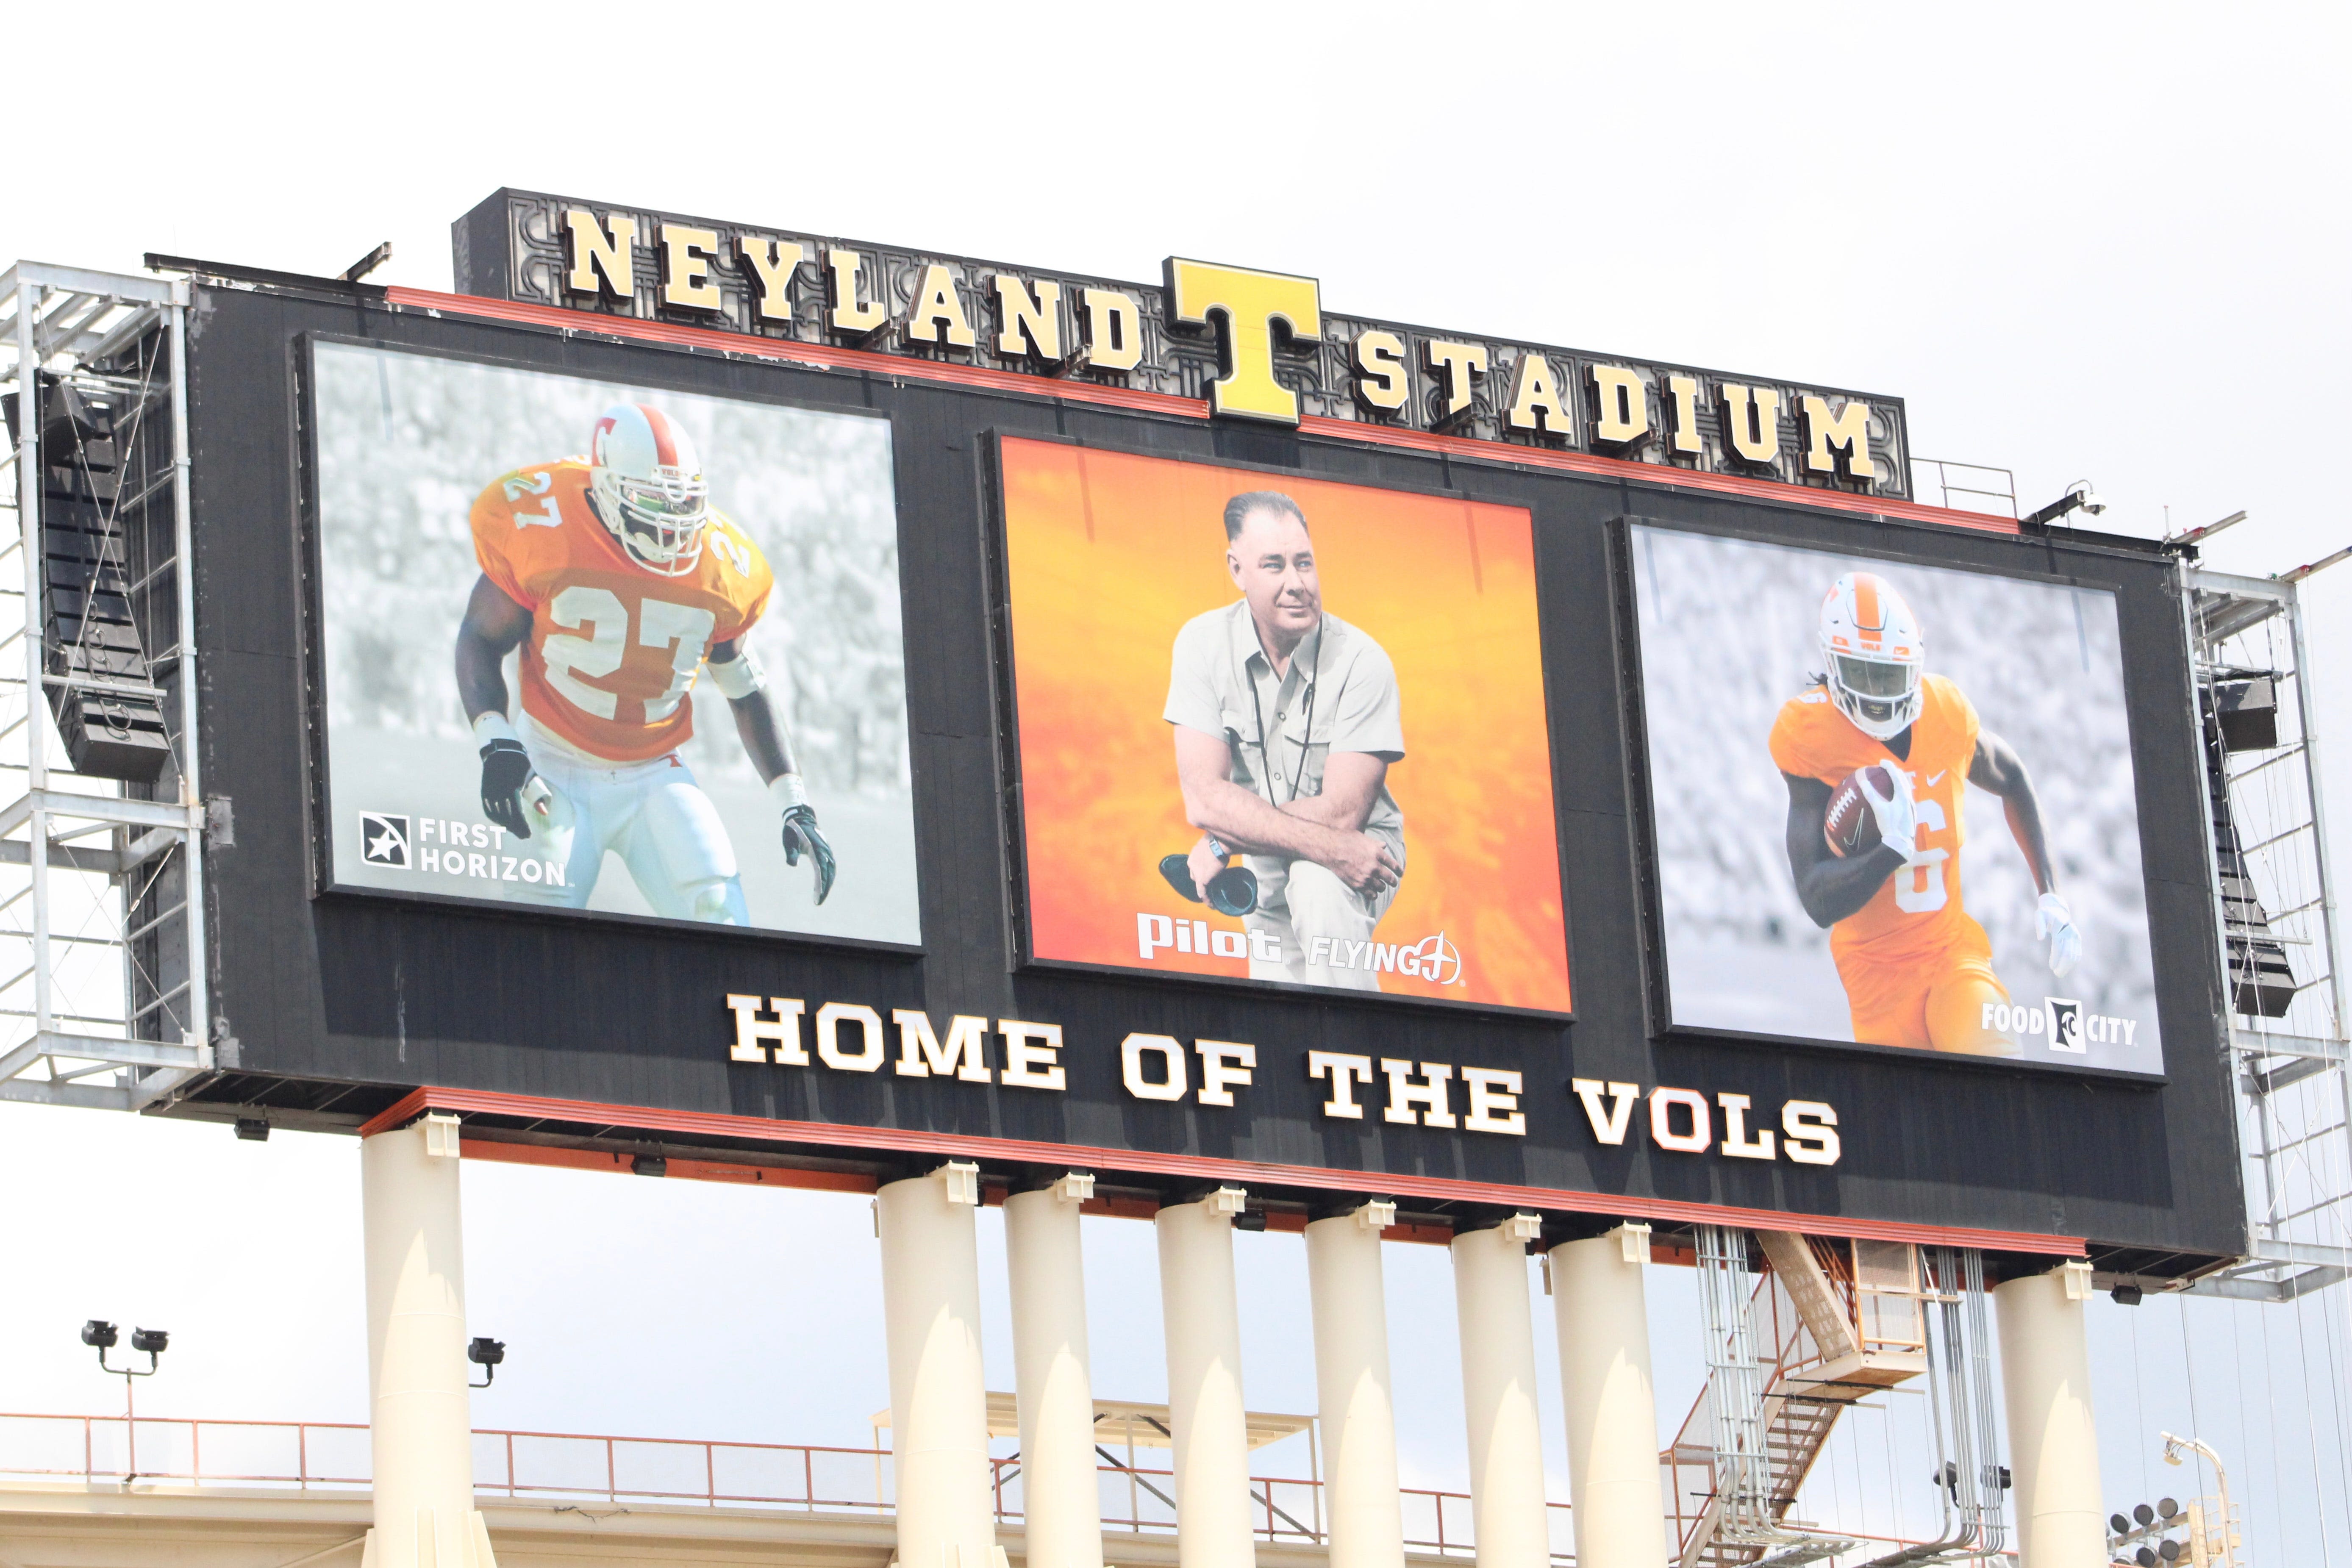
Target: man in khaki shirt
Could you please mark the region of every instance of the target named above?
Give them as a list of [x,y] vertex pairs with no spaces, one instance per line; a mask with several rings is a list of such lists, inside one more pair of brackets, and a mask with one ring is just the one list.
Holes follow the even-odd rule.
[[1204,832],[1186,860],[1196,894],[1239,852],[1257,880],[1257,905],[1246,915],[1252,978],[1360,990],[1380,989],[1370,954],[1371,933],[1395,896],[1406,862],[1402,812],[1384,784],[1387,769],[1404,755],[1396,677],[1391,659],[1369,635],[1324,612],[1307,521],[1293,499],[1273,490],[1235,495],[1225,507],[1226,567],[1243,598],[1189,621],[1175,638],[1166,719],[1173,728],[1178,775],[1189,822]]

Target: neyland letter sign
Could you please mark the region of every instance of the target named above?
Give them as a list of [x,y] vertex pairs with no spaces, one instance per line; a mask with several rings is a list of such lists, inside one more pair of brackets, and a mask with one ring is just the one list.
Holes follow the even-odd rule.
[[460,293],[1056,379],[1071,378],[1205,403],[1213,416],[1286,426],[1336,420],[1907,499],[1909,450],[1902,401],[1888,396],[1328,313],[1316,279],[1171,256],[1155,286],[503,189],[454,226]]

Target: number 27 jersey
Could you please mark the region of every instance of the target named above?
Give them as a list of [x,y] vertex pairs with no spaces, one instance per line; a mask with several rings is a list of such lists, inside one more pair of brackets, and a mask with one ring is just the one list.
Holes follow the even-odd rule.
[[651,760],[676,749],[692,735],[692,703],[685,700],[710,647],[740,638],[762,615],[773,584],[771,569],[752,542],[721,513],[710,511],[693,569],[675,577],[652,573],[633,561],[591,508],[586,461],[573,458],[517,469],[487,486],[472,505],[471,522],[477,559],[484,574],[533,617],[520,652],[521,707],[543,731],[582,752],[619,763]]

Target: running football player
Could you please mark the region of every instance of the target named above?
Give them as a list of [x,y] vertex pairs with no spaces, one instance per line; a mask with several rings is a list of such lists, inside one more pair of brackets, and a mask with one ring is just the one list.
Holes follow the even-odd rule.
[[[1821,606],[1820,648],[1827,668],[1812,686],[1782,706],[1769,743],[1788,790],[1787,849],[1800,900],[1814,922],[1832,931],[1831,950],[1848,996],[1853,1037],[1863,1043],[1990,1055],[2020,1055],[2018,1041],[1990,1025],[1990,1004],[2008,1002],[1983,929],[1963,908],[1960,880],[1964,781],[1997,795],[2038,890],[2037,927],[2053,975],[2065,976],[2079,960],[2080,936],[2054,883],[2035,791],[2024,763],[2011,745],[1984,728],[1968,699],[1948,678],[1927,674],[1924,634],[1902,596],[1874,573],[1839,576]],[[1847,858],[1834,852],[1824,832],[1827,808],[1839,784],[1871,763],[1883,763],[1891,785],[1880,790],[1867,773],[1858,782],[1879,830],[1879,844]]]
[[[716,922],[749,923],[734,852],[719,814],[677,752],[693,733],[692,688],[702,668],[727,700],[745,750],[780,809],[786,863],[812,860],[817,904],[831,891],[836,868],[746,636],[766,608],[774,579],[754,542],[708,502],[708,487],[692,442],[659,408],[626,403],[606,410],[592,430],[588,455],[522,467],[489,484],[472,504],[471,525],[479,573],[456,640],[457,690],[479,746],[483,813],[519,839],[539,839],[565,871],[562,884],[519,895],[583,908],[609,849],[619,856],[656,915]],[[522,711],[511,720],[502,661],[519,647]]]

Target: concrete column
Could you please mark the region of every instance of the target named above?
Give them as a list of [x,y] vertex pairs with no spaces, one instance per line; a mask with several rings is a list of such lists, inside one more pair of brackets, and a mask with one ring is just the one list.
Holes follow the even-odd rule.
[[1549,1523],[1538,1418],[1526,1243],[1540,1233],[1533,1215],[1514,1215],[1498,1226],[1457,1234],[1451,1244],[1465,1399],[1478,1568],[1549,1568]]
[[1091,1191],[1092,1178],[1070,1174],[1045,1189],[1013,1194],[1004,1205],[1018,1401],[1026,1561],[1030,1568],[1103,1568],[1099,1500],[1080,1227],[1080,1202]]
[[1620,1230],[1603,1237],[1563,1244],[1550,1251],[1571,1483],[1571,1503],[1579,1568],[1657,1568],[1668,1554],[1643,1274],[1647,1235]]
[[1393,1218],[1394,1205],[1373,1202],[1346,1215],[1315,1220],[1306,1229],[1320,1426],[1324,1447],[1329,1568],[1402,1568],[1403,1549],[1380,1234]]
[[882,1185],[877,1199],[891,1399],[898,1560],[900,1568],[991,1568],[994,1535],[984,1377],[982,1359],[975,1218],[979,1196],[976,1169],[952,1164],[939,1173]]
[[1994,1290],[2021,1568],[2095,1568],[2107,1561],[2097,1441],[2090,1397],[2084,1300],[2091,1290],[2089,1269],[2062,1268],[2054,1272],[2002,1282]]
[[430,1114],[420,1122],[364,1139],[361,1150],[371,1399],[373,1517],[363,1552],[367,1568],[493,1568],[491,1550],[474,1500],[459,1186],[458,1125],[455,1117]]
[[1160,1208],[1156,1220],[1176,1486],[1180,1568],[1255,1568],[1255,1544],[1248,1478],[1249,1460],[1241,1373],[1239,1328],[1231,1220],[1242,1208],[1243,1193],[1227,1187],[1200,1201]]

